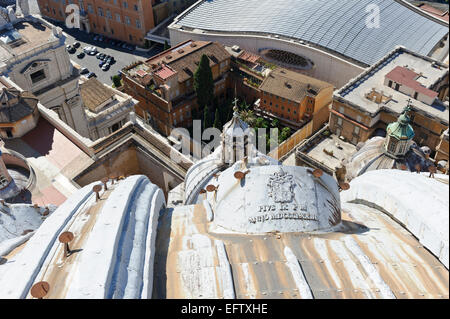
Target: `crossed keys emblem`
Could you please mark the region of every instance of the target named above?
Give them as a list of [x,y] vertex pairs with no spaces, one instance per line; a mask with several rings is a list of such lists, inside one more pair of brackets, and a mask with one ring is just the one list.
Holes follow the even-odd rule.
[[276,172],[269,178],[268,187],[269,187],[268,196],[272,198],[275,202],[279,203],[292,202],[294,194],[293,193],[294,184],[293,180],[293,176],[284,172]]

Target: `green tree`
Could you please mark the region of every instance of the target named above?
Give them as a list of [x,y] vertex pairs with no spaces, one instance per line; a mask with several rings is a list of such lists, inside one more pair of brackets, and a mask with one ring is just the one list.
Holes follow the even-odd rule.
[[255,125],[253,125],[257,128],[268,128],[269,126],[267,120],[266,120],[263,118],[262,117],[258,117],[255,121]]
[[250,126],[253,127],[255,123],[256,119],[256,118],[253,111],[251,110],[243,110],[245,111],[241,111],[240,114],[241,119],[245,122]]
[[271,125],[272,128],[278,128],[279,124],[279,120],[275,118],[275,119],[272,120]]
[[210,127],[211,126],[210,119],[210,115],[209,110],[207,106],[204,107],[203,118],[203,128],[204,130]]
[[282,142],[286,140],[291,134],[291,128],[287,127],[284,127],[281,132],[280,137],[280,142]]
[[222,128],[222,124],[220,118],[219,108],[217,106],[215,113],[215,117],[213,125],[214,128],[220,129]]
[[210,68],[209,64],[209,60],[207,56],[203,53],[198,67],[194,74],[194,89],[196,93],[197,97],[197,101],[198,105],[204,107],[211,106],[213,101],[214,95],[214,86],[211,68]]
[[163,51],[165,51],[171,48],[172,47],[168,44],[167,40],[165,40],[164,45]]
[[121,80],[120,76],[116,74],[117,75],[113,75],[112,78],[113,83],[116,88],[117,88],[121,86]]

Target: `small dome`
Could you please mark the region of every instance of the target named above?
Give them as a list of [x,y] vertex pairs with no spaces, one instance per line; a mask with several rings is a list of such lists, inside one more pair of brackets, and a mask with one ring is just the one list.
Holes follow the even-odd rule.
[[[328,229],[338,224],[341,220],[340,201],[338,186],[335,180],[330,176],[325,174],[317,178],[312,175],[312,169],[304,167],[272,165],[256,166],[249,166],[247,171],[241,167],[243,162],[239,161],[222,173],[215,184],[218,190],[214,199],[211,194],[208,198],[214,213],[214,221],[215,225],[234,232],[254,234],[272,232],[308,232]],[[235,174],[238,170],[245,174],[244,178],[238,179]]]
[[410,123],[410,119],[407,113],[409,110],[408,106],[404,111],[398,118],[396,122],[390,123],[387,127],[387,135],[388,135],[395,138],[399,140],[411,140],[414,136],[415,135],[414,131],[412,127],[409,123]]
[[431,149],[427,146],[424,146],[420,147],[420,150],[426,155],[430,155],[431,151]]
[[387,134],[390,136],[395,138],[399,140],[403,140],[407,139],[408,140],[413,138],[415,134],[413,129],[411,125],[409,124],[405,124],[399,121],[396,122],[392,123],[390,123],[387,127]]
[[236,110],[235,110],[233,114],[233,118],[223,126],[223,135],[224,133],[226,139],[236,137],[240,137],[244,136],[245,131],[249,128],[248,124],[242,120],[240,119],[239,115]]

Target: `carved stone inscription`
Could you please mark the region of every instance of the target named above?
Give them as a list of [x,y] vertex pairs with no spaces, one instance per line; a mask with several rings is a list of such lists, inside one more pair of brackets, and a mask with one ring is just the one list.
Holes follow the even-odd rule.
[[253,224],[273,220],[290,219],[318,221],[317,216],[308,212],[307,211],[306,205],[302,204],[293,203],[294,193],[294,186],[300,187],[293,181],[293,176],[284,172],[276,172],[270,177],[268,185],[268,197],[273,199],[276,204],[260,205],[258,208],[258,212],[263,214],[250,217],[249,222]]
[[288,204],[284,203],[280,203],[282,204],[264,205],[259,206],[259,212],[264,213],[260,215],[254,216],[249,218],[249,222],[252,223],[263,222],[271,220],[290,219],[296,219],[307,220],[318,221],[317,217],[313,214],[307,212],[305,207],[290,203]]

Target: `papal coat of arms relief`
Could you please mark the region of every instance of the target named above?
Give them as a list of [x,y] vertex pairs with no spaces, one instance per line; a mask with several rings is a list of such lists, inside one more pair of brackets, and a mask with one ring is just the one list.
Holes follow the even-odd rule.
[[268,196],[272,198],[275,202],[280,203],[292,202],[294,195],[293,190],[294,186],[293,175],[289,174],[285,172],[276,172],[269,177],[268,188]]

